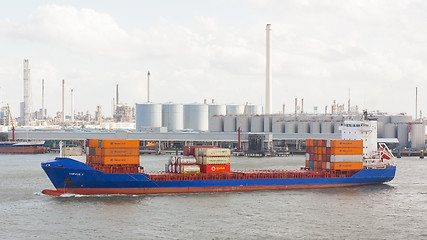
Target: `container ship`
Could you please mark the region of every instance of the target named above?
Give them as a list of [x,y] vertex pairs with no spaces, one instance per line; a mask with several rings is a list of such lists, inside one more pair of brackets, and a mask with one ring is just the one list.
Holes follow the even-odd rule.
[[0,153],[15,154],[33,154],[46,153],[47,149],[47,148],[42,145],[44,145],[44,141],[40,142],[15,142],[11,141],[13,142],[0,142]]
[[230,150],[208,146],[184,146],[184,156],[170,156],[163,172],[145,172],[139,164],[139,140],[97,140],[91,139],[87,140],[88,152],[85,163],[65,157],[58,157],[54,160],[43,162],[42,167],[57,190],[42,190],[44,194],[56,196],[66,193],[86,195],[107,194],[157,194],[213,192],[224,192],[270,190],[311,189],[342,187],[382,183],[390,181],[394,178],[396,169],[394,156],[385,144],[377,144],[377,126],[376,121],[361,120],[363,121],[347,121],[340,127],[342,138],[338,140],[322,139],[306,139],[306,145],[305,166],[298,170],[230,170]]

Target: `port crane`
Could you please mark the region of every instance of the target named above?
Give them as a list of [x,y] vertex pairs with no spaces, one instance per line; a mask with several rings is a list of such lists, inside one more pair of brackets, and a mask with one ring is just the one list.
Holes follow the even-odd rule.
[[12,126],[12,141],[15,141],[15,129],[13,119],[11,113],[9,104],[7,104],[8,108],[8,110]]
[[241,147],[241,125],[246,112],[246,109],[248,104],[247,101],[244,109],[244,111],[240,120],[240,122],[238,128],[238,142],[237,149],[240,153]]

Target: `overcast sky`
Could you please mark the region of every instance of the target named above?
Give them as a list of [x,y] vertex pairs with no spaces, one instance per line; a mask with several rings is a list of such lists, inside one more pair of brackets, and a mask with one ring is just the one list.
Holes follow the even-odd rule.
[[61,79],[66,81],[66,113],[70,112],[70,88],[75,89],[75,111],[95,111],[96,105],[101,105],[105,115],[110,115],[115,94],[115,85],[119,84],[121,103],[132,104],[147,102],[147,70],[151,73],[151,98],[153,102],[202,103],[204,98],[220,104],[244,103],[265,104],[265,24],[271,23],[272,57],[273,112],[280,112],[284,103],[288,113],[294,110],[294,98],[303,99],[305,112],[313,112],[313,107],[318,106],[321,112],[336,99],[339,104],[347,104],[348,89],[351,88],[351,102],[360,109],[377,110],[393,113],[405,112],[415,116],[415,87],[419,88],[419,109],[426,108],[427,48],[427,1],[386,0],[382,1],[328,1],[263,1],[259,0],[237,1],[132,1],[128,0],[114,1],[31,1],[3,1],[0,5],[0,102],[11,104],[14,115],[19,116],[19,102],[23,102],[23,59],[29,59],[31,71],[33,110],[41,108],[41,80],[45,79],[45,104],[50,116],[61,110]]

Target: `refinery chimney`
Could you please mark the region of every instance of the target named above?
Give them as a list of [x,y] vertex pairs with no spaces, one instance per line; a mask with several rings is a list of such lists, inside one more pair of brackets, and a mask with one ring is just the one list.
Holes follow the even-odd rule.
[[272,114],[272,106],[271,83],[271,78],[270,59],[270,37],[271,25],[267,23],[266,28],[266,81],[265,98],[266,96],[265,103],[266,107],[264,108],[266,109],[265,114]]
[[119,105],[119,86],[120,85],[116,84],[116,106]]
[[147,102],[150,103],[150,73],[148,70],[147,77],[147,85],[148,83],[147,90],[148,90],[147,97]]
[[62,114],[61,118],[62,122],[65,122],[65,80],[62,80]]
[[44,79],[42,79],[42,104],[41,115],[41,119],[44,120]]
[[73,89],[71,89],[71,122],[74,122],[74,102]]
[[31,89],[30,74],[29,63],[28,59],[24,59],[24,125],[29,125],[30,120],[31,104]]

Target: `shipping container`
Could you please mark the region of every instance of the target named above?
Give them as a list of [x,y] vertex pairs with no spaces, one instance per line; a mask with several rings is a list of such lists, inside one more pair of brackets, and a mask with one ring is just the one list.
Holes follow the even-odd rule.
[[363,148],[359,147],[361,148],[338,148],[334,147],[336,148],[331,148],[331,155],[362,155],[363,153]]
[[310,167],[309,162],[311,161],[307,160],[305,162],[305,168],[309,168]]
[[363,155],[331,155],[331,162],[362,162],[363,160]]
[[101,139],[103,140],[98,140],[98,146],[96,147],[105,148],[138,148],[139,150],[140,144],[139,140],[131,140],[113,139]]
[[91,148],[96,147],[98,147],[98,139],[87,139],[87,144],[86,142],[87,147]]
[[198,148],[215,148],[215,146],[184,146],[183,149],[183,155],[195,155],[195,149]]
[[331,169],[336,170],[358,170],[362,169],[363,165],[363,162],[331,162]]
[[95,148],[95,155],[100,156],[139,156],[139,148]]
[[199,156],[198,160],[197,158],[197,164],[207,165],[222,164],[230,164],[230,157],[202,157]]
[[201,165],[201,172],[206,173],[221,173],[230,172],[230,165],[226,164],[220,164],[216,165]]
[[179,165],[179,173],[186,174],[196,174],[200,173],[200,166],[198,165]]
[[313,170],[314,166],[314,161],[310,160],[312,161],[309,161],[309,166],[310,170]]
[[307,153],[305,155],[305,160],[310,160],[310,155],[311,154]]
[[224,157],[230,156],[230,149],[224,148],[201,148],[203,149],[198,149],[198,156],[202,156],[213,157],[219,157],[226,156]]
[[326,162],[322,162],[322,169],[326,169]]
[[362,148],[363,146],[363,140],[327,140],[330,141],[330,147],[335,148]]
[[109,157],[97,156],[92,156],[92,160],[91,158],[92,163],[96,164],[113,165],[122,164],[129,165],[136,164],[134,165],[139,165],[139,156],[125,156],[119,157],[113,156]]
[[329,170],[331,169],[331,162],[326,162],[326,169]]

